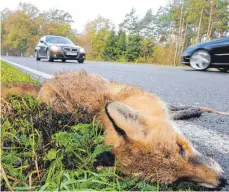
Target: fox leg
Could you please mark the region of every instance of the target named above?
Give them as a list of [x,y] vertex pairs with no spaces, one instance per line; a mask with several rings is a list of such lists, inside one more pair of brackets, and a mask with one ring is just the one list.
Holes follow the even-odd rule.
[[1,98],[3,99],[7,99],[8,94],[9,95],[26,96],[31,96],[35,98],[36,98],[41,87],[41,86],[36,84],[23,82],[16,82],[18,83],[13,83],[1,84]]
[[17,83],[19,82],[15,83],[1,84],[1,96],[0,94],[1,99],[1,103],[0,114],[2,115],[6,115],[11,113],[12,112],[12,108],[10,104],[7,101],[7,99],[9,95],[24,96],[31,96],[35,98],[36,98],[40,89],[40,85],[29,83],[21,82]]
[[115,163],[115,155],[110,151],[105,151],[101,153],[96,156],[94,164],[93,163],[94,168],[98,169],[96,170],[100,170],[106,168],[107,168],[111,170],[114,169]]
[[173,111],[177,111],[186,110],[192,108],[192,106],[177,106],[169,105],[169,110],[175,112]]
[[170,114],[171,114],[171,118],[174,120],[183,120],[193,118],[200,117],[201,115],[201,114],[205,111],[200,108],[189,106],[171,106],[173,105],[169,106]]
[[202,107],[184,106],[173,106],[171,105],[168,107],[171,115],[172,119],[177,120],[188,119],[198,117],[200,117],[202,113],[206,112],[207,113],[216,113],[214,114],[229,116],[229,112],[227,112],[217,111],[211,108],[206,107]]

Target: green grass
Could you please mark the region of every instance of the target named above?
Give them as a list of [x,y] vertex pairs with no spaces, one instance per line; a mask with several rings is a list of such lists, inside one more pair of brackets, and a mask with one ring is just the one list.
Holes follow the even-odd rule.
[[[120,173],[115,170],[109,171],[96,171],[93,165],[97,154],[112,149],[108,146],[103,145],[103,136],[101,126],[94,124],[81,124],[77,120],[71,121],[69,114],[58,114],[50,108],[29,97],[10,97],[8,101],[12,108],[10,112],[2,117],[2,138],[1,142],[2,150],[2,165],[7,176],[9,185],[13,189],[18,191],[23,190],[77,190],[151,190],[157,190],[159,186],[155,185],[151,185],[145,182],[138,181],[132,178],[125,177]],[[2,190],[8,190],[5,179],[2,183]]]
[[35,80],[34,81],[32,77],[26,74],[25,74],[12,66],[9,65],[5,62],[1,60],[1,68],[0,66],[1,72],[1,83],[14,82],[30,82],[37,83],[39,82]]
[[[72,118],[72,114],[59,114],[49,107],[30,97],[22,97],[10,96],[7,103],[2,104],[1,109],[8,109],[1,115],[1,166],[5,173],[1,179],[1,190],[4,191],[8,190],[25,191],[31,190],[52,191],[56,190],[61,191],[85,190],[108,191],[147,191],[170,190],[191,190],[190,185],[184,184],[176,186],[169,186],[149,183],[125,176],[116,170],[105,170],[97,171],[94,166],[95,159],[97,155],[104,151],[111,151],[111,147],[103,145],[103,131],[100,125],[92,123],[88,125],[76,118]],[[2,62],[1,71],[3,74],[2,82],[23,81],[34,82],[31,77]]]

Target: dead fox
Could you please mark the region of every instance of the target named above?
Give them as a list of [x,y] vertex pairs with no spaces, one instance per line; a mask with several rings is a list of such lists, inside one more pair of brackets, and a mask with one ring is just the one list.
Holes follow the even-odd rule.
[[84,108],[89,119],[96,115],[97,119],[101,121],[106,130],[105,140],[105,144],[113,146],[113,154],[115,155],[117,168],[125,174],[152,182],[171,183],[179,179],[187,178],[197,182],[201,185],[207,187],[214,188],[225,185],[226,181],[224,173],[219,164],[212,159],[199,153],[182,134],[171,119],[168,108],[164,102],[156,95],[133,86],[110,82],[100,76],[83,72],[67,72],[58,74],[53,78],[46,81],[41,86],[24,83],[19,83],[4,85],[1,86],[2,98],[6,98],[8,93],[21,95],[25,94],[34,96],[43,102],[51,106],[59,112],[72,112],[79,107]]

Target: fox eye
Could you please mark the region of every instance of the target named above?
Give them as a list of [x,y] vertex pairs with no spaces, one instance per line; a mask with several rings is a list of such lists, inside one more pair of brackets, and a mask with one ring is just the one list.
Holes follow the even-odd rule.
[[178,144],[179,150],[179,155],[183,158],[185,158],[185,151],[181,144]]

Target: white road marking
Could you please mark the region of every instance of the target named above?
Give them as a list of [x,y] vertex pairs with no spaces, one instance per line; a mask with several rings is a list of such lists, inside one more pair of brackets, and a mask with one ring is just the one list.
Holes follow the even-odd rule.
[[49,74],[38,71],[34,69],[32,69],[28,67],[24,66],[14,62],[6,60],[6,59],[1,58],[1,60],[2,60],[10,64],[25,70],[41,77],[48,79],[53,78],[54,76]]
[[213,130],[206,129],[205,127],[194,124],[188,123],[185,121],[177,121],[176,123],[182,131],[187,137],[187,138],[193,142],[194,141],[202,144],[207,147],[206,148],[210,149],[212,148],[219,152],[223,154],[229,154],[229,141],[227,136],[223,134],[221,134]]

